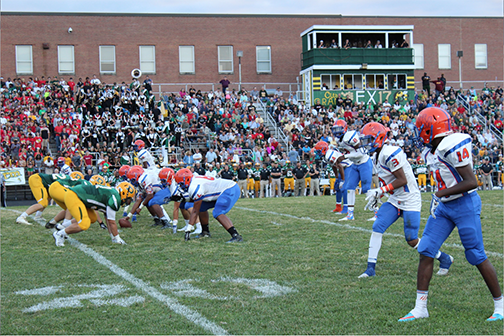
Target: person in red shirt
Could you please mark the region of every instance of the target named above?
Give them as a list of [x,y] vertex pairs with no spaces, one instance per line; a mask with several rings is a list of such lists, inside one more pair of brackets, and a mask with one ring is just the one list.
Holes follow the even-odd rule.
[[58,152],[60,150],[61,140],[61,135],[63,132],[64,127],[62,122],[60,121],[59,120],[57,126],[54,127],[55,136],[57,148]]
[[85,165],[86,165],[86,170],[90,169],[92,166],[92,161],[93,157],[88,150],[87,152],[86,150],[86,155],[83,156],[83,160]]
[[40,133],[36,133],[36,134],[35,138],[34,136],[33,147],[37,150],[42,148],[42,140],[43,140],[41,136],[40,137]]
[[76,84],[74,83],[76,82],[74,82],[72,77],[70,77],[68,82],[67,83],[69,87],[70,93],[73,94],[74,88]]

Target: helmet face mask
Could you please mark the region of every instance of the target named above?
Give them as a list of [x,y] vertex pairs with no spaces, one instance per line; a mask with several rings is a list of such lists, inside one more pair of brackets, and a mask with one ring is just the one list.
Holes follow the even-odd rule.
[[173,179],[174,179],[175,173],[172,168],[164,168],[158,173],[161,182],[163,186],[167,186],[167,185],[172,183]]
[[314,148],[315,152],[320,156],[324,156],[326,154],[329,147],[327,143],[328,142],[322,141],[318,141],[320,142],[317,142]]
[[138,166],[133,166],[127,173],[127,178],[133,186],[138,186],[138,181],[139,177],[143,174],[144,171],[143,168],[142,168]]

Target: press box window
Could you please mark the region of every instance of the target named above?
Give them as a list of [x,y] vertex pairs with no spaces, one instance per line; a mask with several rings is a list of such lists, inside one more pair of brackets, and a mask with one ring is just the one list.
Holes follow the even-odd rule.
[[233,73],[233,47],[231,46],[218,46],[218,67],[219,73],[225,73],[223,74]]
[[115,51],[115,46],[100,46],[99,52],[100,64],[100,73],[109,74],[114,73],[116,72]]

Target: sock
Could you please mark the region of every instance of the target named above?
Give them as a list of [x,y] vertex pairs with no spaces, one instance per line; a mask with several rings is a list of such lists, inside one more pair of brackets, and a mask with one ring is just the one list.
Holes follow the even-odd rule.
[[23,212],[20,216],[20,217],[25,218],[29,215],[25,212]]
[[179,220],[175,219],[172,221],[172,225],[175,227],[177,227],[178,223],[178,221]]
[[184,219],[185,221],[186,226],[189,225],[189,220],[188,219]]
[[49,221],[50,224],[54,224],[55,225],[57,223],[54,218]]
[[382,239],[383,233],[373,232],[370,239],[368,257],[368,266],[370,262],[371,263],[375,263],[375,265],[377,261],[377,257],[382,244]]
[[169,219],[165,216],[164,216],[159,219],[161,220],[167,220]]
[[41,211],[37,211],[35,215],[35,217],[40,217],[42,213]]
[[[200,222],[196,223],[195,222],[196,230],[206,231],[203,229],[203,227]],[[207,232],[209,232],[208,229],[208,224],[207,227]]]
[[61,236],[66,237],[68,237],[68,235],[65,230],[60,230],[59,232]]
[[63,223],[62,224],[63,227],[66,228],[70,226],[71,224],[71,219],[64,219]]
[[168,221],[172,221],[171,220],[169,216],[163,207],[161,207],[163,211],[163,215],[165,215],[162,217],[166,217]]
[[417,296],[415,306],[415,310],[426,310],[427,308],[428,291],[425,291],[417,290]]
[[352,189],[347,191],[347,198],[349,208],[351,206],[353,207],[355,204],[355,190]]
[[233,236],[238,235],[238,233],[234,226],[231,227],[227,230],[232,237],[235,237]]
[[114,236],[111,232],[110,235],[111,239],[114,239]]
[[130,205],[128,205],[124,207],[124,212],[128,213],[128,208],[129,210]]
[[501,296],[497,298],[493,298],[494,300],[494,313],[503,314],[503,310],[504,308],[503,304],[504,302],[502,294]]
[[[200,224],[202,228],[202,231],[205,232],[209,232],[209,224],[204,224],[206,225]],[[198,228],[198,223],[196,225]]]
[[156,215],[154,216],[153,217],[154,220],[159,219],[160,219],[159,216]]

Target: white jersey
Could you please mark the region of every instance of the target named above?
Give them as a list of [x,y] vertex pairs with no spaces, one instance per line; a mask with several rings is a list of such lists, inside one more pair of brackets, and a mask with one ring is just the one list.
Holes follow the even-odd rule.
[[356,149],[353,147],[360,144],[359,135],[357,131],[350,131],[345,133],[341,142],[342,153],[345,155],[345,159],[347,159],[354,164],[359,165],[364,163],[369,160],[369,156],[364,150],[360,148]]
[[402,168],[408,182],[402,187],[396,189],[389,193],[390,195],[388,201],[390,203],[399,209],[406,211],[421,211],[421,195],[413,172],[411,166],[407,160],[407,156],[400,147],[385,144],[378,155],[376,164],[379,180],[382,187],[391,183],[397,178],[392,174],[399,169]]
[[[352,165],[353,163],[352,161],[348,159],[345,159],[341,161],[340,164],[344,168],[346,168]],[[339,150],[338,151],[343,154],[344,150],[345,151],[343,146],[342,145],[342,141],[341,141],[338,139],[336,139],[336,141],[338,145]]]
[[61,174],[70,175],[72,172],[71,168],[67,165],[66,164],[64,165],[60,168],[60,172]]
[[140,177],[138,181],[140,190],[147,193],[148,194],[153,194],[161,190],[162,186],[161,182],[157,173],[157,172],[146,170]]
[[224,179],[215,179],[211,177],[201,176],[194,176],[192,180],[188,189],[189,199],[192,201],[197,201],[202,200],[208,202],[215,201],[220,196],[222,192],[236,185],[235,181]]
[[148,150],[144,148],[145,149],[140,150],[137,154],[138,159],[142,167],[144,163],[147,163],[147,169],[157,168],[155,164],[153,156],[152,156]]
[[[435,152],[436,161],[431,170],[436,181],[438,190],[441,190],[452,187],[462,181],[462,178],[456,169],[457,168],[470,165],[472,171],[473,164],[472,155],[472,140],[469,135],[460,133],[454,133],[445,137],[438,146]],[[463,193],[440,198],[442,202],[448,202],[466,195],[467,193]],[[469,191],[470,194],[478,189],[476,188]]]

